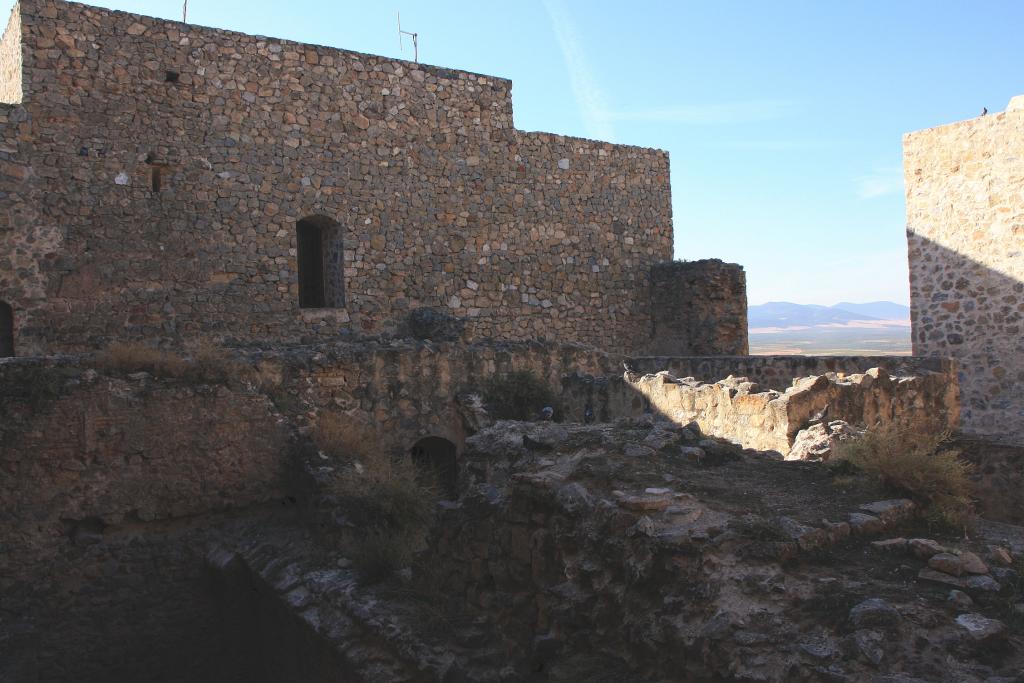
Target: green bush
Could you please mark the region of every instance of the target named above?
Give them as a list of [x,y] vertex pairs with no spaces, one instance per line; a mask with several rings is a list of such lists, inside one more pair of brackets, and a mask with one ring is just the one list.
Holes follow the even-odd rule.
[[489,412],[496,418],[525,421],[534,420],[544,407],[549,406],[555,410],[555,421],[561,421],[561,411],[557,395],[547,383],[530,371],[513,371],[502,375],[494,375],[485,384],[482,394]]
[[862,438],[842,442],[837,446],[835,458],[842,462],[848,462],[895,493],[909,497],[921,506],[924,518],[930,522],[959,529],[969,522],[973,509],[971,475],[971,465],[959,458],[959,451],[944,447],[949,437],[948,433],[924,433],[890,426],[869,431]]

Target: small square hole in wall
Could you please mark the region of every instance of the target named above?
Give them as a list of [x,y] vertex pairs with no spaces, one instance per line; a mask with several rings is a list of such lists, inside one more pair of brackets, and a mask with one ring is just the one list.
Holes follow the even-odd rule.
[[179,79],[180,74],[178,72],[169,70],[165,72],[165,82],[170,83],[177,83]]

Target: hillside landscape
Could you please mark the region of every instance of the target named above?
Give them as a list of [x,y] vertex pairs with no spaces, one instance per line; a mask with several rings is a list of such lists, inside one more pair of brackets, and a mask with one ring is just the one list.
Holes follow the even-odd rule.
[[864,303],[841,302],[831,306],[785,302],[770,302],[748,307],[748,321],[751,353],[758,355],[787,354],[852,355],[892,354],[901,355],[911,353],[909,307],[889,301],[877,301]]

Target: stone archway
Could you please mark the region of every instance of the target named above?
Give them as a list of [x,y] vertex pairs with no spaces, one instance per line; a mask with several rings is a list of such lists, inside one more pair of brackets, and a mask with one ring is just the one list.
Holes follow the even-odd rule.
[[428,436],[417,441],[409,451],[414,464],[419,470],[430,474],[435,477],[441,493],[447,500],[455,500],[458,496],[458,479],[457,448],[454,443],[442,437]]

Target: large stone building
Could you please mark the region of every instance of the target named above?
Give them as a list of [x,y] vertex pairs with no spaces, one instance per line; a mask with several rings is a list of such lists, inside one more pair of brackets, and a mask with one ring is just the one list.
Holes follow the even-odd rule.
[[966,432],[1002,440],[1024,442],[1024,268],[1024,96],[1014,98],[1003,112],[909,134],[904,138],[904,155],[914,354],[956,358],[960,366],[962,428]]
[[114,339],[178,339],[201,336],[237,341],[323,339],[343,333],[372,334],[395,332],[411,309],[438,308],[466,320],[466,339],[551,339],[584,342],[616,352],[746,354],[745,282],[742,268],[716,261],[674,265],[668,158],[666,152],[514,129],[508,80],[329,48],[228,32],[52,0],[21,0],[0,43],[0,102],[0,161],[0,353],[21,355],[90,349]]

